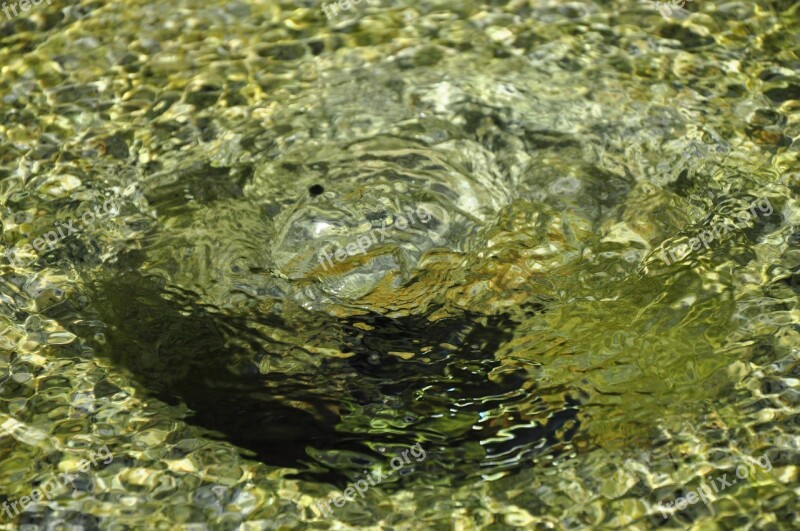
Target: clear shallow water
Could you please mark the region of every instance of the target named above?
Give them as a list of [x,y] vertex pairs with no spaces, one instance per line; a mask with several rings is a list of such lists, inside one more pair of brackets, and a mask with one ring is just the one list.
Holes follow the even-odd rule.
[[[797,308],[796,257],[797,13],[786,3],[693,3],[667,20],[650,3],[362,4],[328,22],[316,3],[130,3],[37,6],[2,29],[2,219],[5,248],[19,250],[73,219],[82,223],[47,250],[6,255],[1,270],[2,353],[0,493],[13,502],[106,444],[114,460],[85,470],[77,481],[2,523],[13,527],[160,528],[199,525],[213,529],[366,527],[429,528],[792,528],[797,526]],[[354,501],[321,516],[317,501],[331,498],[367,471],[388,470],[393,457],[418,444],[426,453]],[[678,512],[666,506],[711,482],[719,487]],[[82,217],[111,198],[120,211],[88,225]],[[721,488],[716,478],[750,464],[749,476]]]

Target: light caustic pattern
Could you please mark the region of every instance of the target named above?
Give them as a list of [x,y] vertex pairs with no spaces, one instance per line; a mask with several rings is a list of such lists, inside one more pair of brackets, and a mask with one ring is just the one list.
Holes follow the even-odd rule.
[[[169,5],[140,1],[70,5],[44,3],[0,32],[2,262],[0,421],[15,428],[0,439],[0,494],[17,501],[59,472],[72,471],[89,449],[107,447],[116,459],[81,472],[74,485],[13,515],[13,525],[154,528],[206,523],[213,528],[259,527],[574,528],[797,527],[797,391],[797,112],[800,88],[792,46],[798,33],[798,12],[789,2],[687,3],[664,19],[655,3],[638,2],[363,3],[328,20],[320,4],[181,0]],[[326,515],[315,504],[381,471],[418,444],[426,453]],[[8,253],[103,205],[112,196],[118,212],[13,259]],[[746,481],[735,476],[742,464],[749,466]]]

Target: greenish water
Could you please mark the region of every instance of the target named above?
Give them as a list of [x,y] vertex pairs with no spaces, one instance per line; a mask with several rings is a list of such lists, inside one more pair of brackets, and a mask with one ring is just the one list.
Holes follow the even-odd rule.
[[317,2],[52,2],[0,19],[0,193],[3,254],[0,265],[0,487],[0,529],[85,529],[797,529],[800,390],[798,279],[800,73],[798,3],[693,1],[665,18],[652,2],[362,2],[328,19]]

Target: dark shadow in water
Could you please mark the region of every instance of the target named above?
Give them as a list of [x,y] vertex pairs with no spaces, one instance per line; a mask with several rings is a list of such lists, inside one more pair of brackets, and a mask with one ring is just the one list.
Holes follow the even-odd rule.
[[[488,415],[509,400],[532,400],[524,391],[525,375],[515,371],[490,379],[486,376],[499,365],[493,353],[510,338],[513,325],[506,317],[466,316],[430,322],[425,315],[394,319],[378,315],[339,320],[324,316],[309,316],[310,323],[301,323],[306,332],[322,330],[327,342],[352,355],[348,358],[327,358],[309,366],[306,372],[260,374],[258,367],[263,356],[293,348],[257,333],[253,326],[301,333],[272,316],[231,317],[194,303],[190,297],[169,291],[136,273],[92,286],[90,309],[105,326],[105,345],[94,345],[116,364],[130,370],[146,393],[172,404],[184,403],[194,414],[187,420],[254,454],[267,465],[299,468],[301,477],[343,484],[373,460],[386,461],[379,448],[407,448],[419,442],[427,452],[427,459],[418,466],[450,483],[493,469],[515,470],[529,465],[532,456],[562,448],[577,428],[577,405],[567,398],[558,414],[544,416],[545,422],[516,424],[512,415]],[[467,428],[431,423],[431,419],[446,417],[454,413],[475,417],[475,426]],[[385,426],[376,428],[374,412],[390,416]],[[566,437],[563,433],[565,423],[572,423]]]

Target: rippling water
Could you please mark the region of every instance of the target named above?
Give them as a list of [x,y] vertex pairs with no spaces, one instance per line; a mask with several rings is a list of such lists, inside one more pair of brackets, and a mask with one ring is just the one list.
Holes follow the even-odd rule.
[[[317,1],[54,2],[0,16],[0,195],[4,259],[0,259],[0,478],[1,524],[11,529],[219,529],[370,528],[374,529],[797,528],[800,391],[798,278],[800,72],[798,6],[787,1],[693,2],[669,10],[652,2],[361,2],[328,18]],[[68,472],[75,478],[51,489],[46,482]],[[350,486],[375,477],[361,497]],[[104,447],[114,459],[92,460]]]

